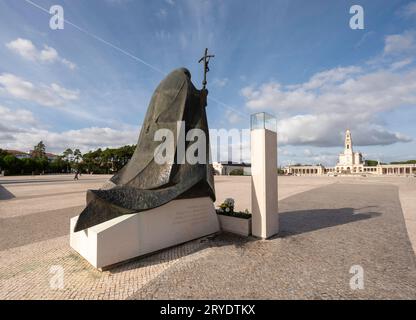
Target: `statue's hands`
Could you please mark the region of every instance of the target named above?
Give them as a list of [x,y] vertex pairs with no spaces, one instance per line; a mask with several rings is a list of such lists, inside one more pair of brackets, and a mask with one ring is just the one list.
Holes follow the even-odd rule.
[[205,88],[201,90],[201,96],[200,94],[201,100],[201,105],[205,107],[207,106],[207,99],[208,93],[209,93],[207,89],[205,89]]

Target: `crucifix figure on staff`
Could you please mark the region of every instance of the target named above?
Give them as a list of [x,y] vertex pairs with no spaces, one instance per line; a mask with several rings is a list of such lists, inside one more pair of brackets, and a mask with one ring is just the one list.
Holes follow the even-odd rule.
[[208,47],[207,49],[206,47],[204,56],[199,60],[199,63],[204,62],[204,79],[202,85],[203,83],[203,89],[201,90],[205,90],[206,89],[207,81],[207,72],[209,72],[209,62],[211,58],[215,57],[215,55],[208,55]]

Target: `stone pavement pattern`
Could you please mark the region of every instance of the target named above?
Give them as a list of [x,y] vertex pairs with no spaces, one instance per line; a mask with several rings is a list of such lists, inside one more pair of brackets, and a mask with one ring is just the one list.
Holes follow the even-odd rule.
[[[72,176],[54,176],[50,177],[1,178],[0,204],[0,299],[124,299],[138,290],[146,283],[164,271],[182,257],[190,254],[199,248],[203,240],[194,241],[145,258],[127,263],[106,272],[97,271],[69,247],[69,219],[80,213],[85,204],[85,191],[90,188],[99,188],[110,176],[83,176],[81,181],[72,181]],[[50,269],[54,266],[62,267],[64,271],[64,290],[52,289],[50,284],[54,275]]]
[[[229,235],[220,235],[209,242],[205,250],[186,258],[146,285],[131,298],[140,299],[220,299],[225,297],[232,299],[317,299],[328,298],[332,299],[365,298],[388,299],[416,299],[416,271],[415,258],[406,231],[398,197],[397,187],[381,185],[376,186],[337,184],[297,195],[280,202],[281,221],[281,233],[279,237],[268,241],[257,241]],[[351,290],[349,283],[352,276],[349,272],[352,265],[359,265],[364,268],[365,290]]]
[[[256,282],[264,282],[275,274],[281,287],[280,296],[270,288],[265,286],[269,296],[286,298],[303,297],[331,298],[338,296],[332,291],[325,293],[320,283],[331,286],[338,285],[340,297],[356,297],[358,293],[348,293],[344,290],[351,276],[348,272],[352,252],[359,257],[367,255],[363,263],[372,264],[376,261],[376,269],[370,268],[368,272],[377,286],[370,286],[363,296],[387,296],[394,294],[404,298],[414,295],[413,287],[408,283],[413,276],[414,263],[413,256],[405,259],[409,246],[397,195],[396,180],[369,180],[339,179],[324,177],[284,177],[279,180],[279,200],[285,199],[280,205],[285,212],[298,211],[296,215],[283,215],[282,225],[286,226],[282,237],[269,242],[248,240],[224,234],[220,236],[193,241],[148,257],[132,261],[106,272],[98,272],[69,248],[69,218],[78,214],[85,204],[85,190],[100,187],[109,176],[82,176],[80,181],[72,181],[72,176],[45,176],[41,177],[10,177],[0,178],[0,299],[104,299],[155,298],[176,293],[174,297],[211,297],[221,293],[220,297],[263,297],[261,293],[249,288]],[[216,177],[216,189],[219,202],[228,197],[234,197],[242,210],[250,206],[250,179],[246,177]],[[332,218],[343,205],[356,210],[360,208],[354,199],[359,195],[364,206],[375,205],[381,209],[361,209],[362,213],[374,212],[372,218],[362,219],[351,218],[351,211],[342,213],[342,217]],[[49,269],[55,265],[63,266],[65,290],[55,290],[50,287],[51,274]],[[331,195],[332,187],[343,187],[347,182],[359,185],[361,192],[355,192],[355,187],[349,188],[343,196],[335,191]],[[244,276],[246,284],[234,292],[227,291],[224,287],[234,288],[229,279],[233,279],[238,283],[238,275]],[[323,275],[328,267],[332,275],[343,274],[336,282],[327,280]],[[414,195],[416,189],[412,179],[404,196]],[[331,209],[323,214],[313,210],[313,222],[305,210],[318,209]],[[222,290],[212,289],[212,284],[223,278]],[[315,196],[323,189],[315,189],[335,182],[336,184],[326,188],[325,195]],[[393,271],[382,279],[376,276],[386,271]],[[329,262],[321,271],[318,260]],[[403,277],[398,277],[398,263],[402,266]],[[189,279],[180,273],[189,268]],[[386,231],[387,220],[393,225]],[[383,243],[378,240],[390,234]],[[194,269],[202,272],[197,278]],[[345,263],[337,262],[340,258],[345,259]],[[377,222],[367,225],[366,220]],[[337,220],[332,224],[326,224],[333,219]],[[349,232],[362,241],[348,235]],[[357,245],[360,250],[351,251]],[[313,286],[317,289],[312,295]],[[398,279],[397,285],[391,284]],[[307,264],[313,262],[310,269]],[[165,292],[169,287],[171,292]]]

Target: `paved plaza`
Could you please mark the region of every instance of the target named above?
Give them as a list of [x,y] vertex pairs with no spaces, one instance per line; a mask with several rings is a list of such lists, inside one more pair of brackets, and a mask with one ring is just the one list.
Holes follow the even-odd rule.
[[[193,241],[141,259],[137,259],[105,272],[97,271],[69,247],[69,219],[81,212],[85,205],[85,190],[100,187],[110,176],[84,176],[74,182],[70,176],[0,177],[0,299],[183,299],[217,298],[316,299],[382,298],[416,299],[416,266],[412,242],[416,249],[416,178],[408,177],[280,177],[278,194],[281,229],[279,236],[267,241],[240,237],[225,233]],[[233,196],[240,211],[250,207],[250,177],[215,177],[218,202]],[[364,290],[350,289],[350,267],[360,265],[364,271]],[[57,266],[64,271],[64,288],[54,288],[52,279]]]

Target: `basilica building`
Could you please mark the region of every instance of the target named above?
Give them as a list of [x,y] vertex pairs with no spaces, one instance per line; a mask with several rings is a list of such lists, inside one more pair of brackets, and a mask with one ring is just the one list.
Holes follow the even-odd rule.
[[358,152],[354,152],[351,131],[347,130],[345,134],[344,151],[339,154],[338,161],[335,167],[325,167],[322,165],[315,165],[289,166],[283,169],[286,175],[321,175],[325,174],[330,175],[349,175],[353,174],[390,175],[407,175],[416,174],[416,164],[379,164],[375,166],[367,166],[363,158],[362,154]]
[[345,135],[344,152],[339,154],[339,159],[335,169],[336,172],[355,173],[364,172],[364,164],[362,154],[358,152],[353,152],[353,144],[350,130],[347,130]]

